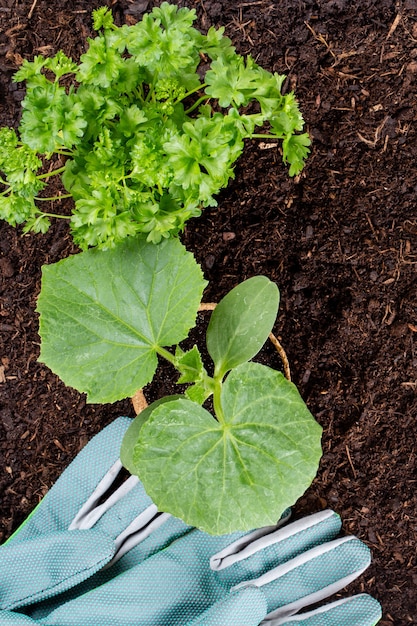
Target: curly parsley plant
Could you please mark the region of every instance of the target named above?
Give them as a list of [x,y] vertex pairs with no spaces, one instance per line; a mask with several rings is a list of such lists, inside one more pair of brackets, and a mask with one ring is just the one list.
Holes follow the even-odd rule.
[[98,36],[88,40],[88,49],[77,65],[61,51],[51,58],[36,56],[32,62],[25,60],[13,80],[26,83],[26,94],[18,133],[7,127],[0,128],[0,217],[13,225],[25,222],[24,231],[46,232],[52,216],[40,207],[67,194],[47,198],[43,192],[49,178],[61,174],[63,185],[75,203],[70,219],[74,241],[83,249],[93,246],[108,248],[127,237],[142,232],[154,243],[180,232],[189,218],[200,215],[202,208],[216,205],[215,196],[233,176],[233,167],[244,147],[244,139],[266,137],[282,141],[282,160],[289,165],[290,177],[302,171],[310,142],[307,133],[301,133],[304,124],[294,94],[281,92],[285,76],[266,71],[251,58],[238,55],[222,29],[210,28],[206,36],[194,28],[195,11],[164,3],[134,25],[117,27],[108,8],[100,8],[93,12],[93,24]]

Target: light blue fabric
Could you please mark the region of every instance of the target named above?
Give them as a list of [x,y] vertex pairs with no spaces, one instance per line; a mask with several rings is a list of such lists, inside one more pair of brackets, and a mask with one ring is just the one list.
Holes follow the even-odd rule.
[[[266,582],[261,586],[268,600],[268,611],[276,614],[279,608],[279,614],[290,614],[298,608],[296,604],[300,598],[309,597],[308,605],[322,599],[322,591],[329,587],[330,594],[346,586],[342,584],[339,589],[333,589],[333,585],[340,581],[348,580],[356,571],[359,576],[370,564],[370,553],[368,547],[359,540],[353,537],[343,543],[333,542],[307,552],[301,556],[309,558],[303,562],[299,558],[287,562],[284,567],[279,567],[267,574],[271,578],[271,582]],[[322,548],[331,548],[329,552],[321,552]],[[259,578],[251,583],[259,584]]]
[[208,609],[197,618],[186,626],[231,626],[235,625],[244,626],[258,626],[267,612],[267,605],[265,596],[257,587],[248,587],[240,591],[230,593]]
[[[0,551],[0,610],[0,625],[21,626],[36,624],[47,626],[230,626],[246,626],[291,624],[290,615],[338,591],[367,567],[370,561],[369,549],[356,538],[337,539],[341,525],[340,517],[329,510],[285,526],[223,536],[211,536],[189,527],[168,515],[164,523],[107,569],[101,569],[114,555],[116,538],[152,504],[139,483],[117,500],[90,529],[67,530],[79,510],[116,461],[123,435],[130,422],[127,418],[119,418],[92,440],[63,474],[27,522]],[[374,626],[377,602],[373,601],[373,618],[369,610],[369,603],[362,599],[344,607],[330,605],[330,613],[312,614],[299,624],[308,626],[346,626],[340,618],[362,619],[356,626]]]
[[[314,594],[328,588],[330,593],[337,591],[347,576],[363,569],[369,562],[369,551],[360,541],[354,538],[332,544],[339,531],[339,518],[333,513],[316,522],[314,517],[304,519],[301,530],[298,522],[257,539],[258,549],[253,554],[251,542],[230,556],[225,556],[218,572],[209,567],[210,558],[226,549],[237,540],[243,537],[242,533],[226,536],[214,537],[196,530],[191,531],[142,563],[125,571],[105,584],[57,608],[47,616],[36,622],[45,626],[182,626],[212,626],[238,623],[247,626],[258,624],[266,617],[268,612],[306,597],[307,601]],[[272,581],[264,583],[259,580],[272,574]],[[274,541],[264,547],[270,536]],[[298,559],[306,561],[298,567]],[[367,626],[368,622],[364,621],[360,626]],[[293,526],[297,531],[291,535]]]
[[[82,449],[27,519],[10,538],[7,543],[24,541],[28,538],[33,538],[61,530],[67,530],[74,517],[103,477],[119,458],[120,447],[123,436],[132,420],[126,417],[119,417],[101,431]],[[146,503],[151,502],[148,498]]]
[[[243,581],[254,579],[268,572],[279,564],[287,562],[311,549],[337,537],[341,531],[342,523],[339,515],[331,511],[322,514],[311,516],[260,537],[241,550],[238,545],[235,550],[237,557],[224,556],[220,554],[219,560],[211,558],[216,562],[211,566],[218,569],[218,577],[225,587],[231,587]],[[232,559],[231,567],[227,564]]]
[[1,626],[26,626],[33,625],[35,622],[29,617],[16,613],[9,611],[0,611],[0,622]]
[[[52,533],[41,538],[29,539],[25,542],[10,543],[0,549],[0,604],[2,608],[11,609],[28,605],[42,600],[49,595],[54,595],[75,585],[89,577],[106,564],[113,553],[113,541],[108,537],[100,532],[93,529],[88,534],[84,531],[63,531]],[[41,560],[39,566],[39,548],[41,552]]]
[[[124,570],[136,565],[190,529],[183,522],[171,517],[147,538],[108,569],[101,569],[113,559],[116,551],[115,538],[121,533],[145,510],[153,504],[139,481],[88,530],[67,530],[75,516],[118,460],[122,439],[132,420],[121,416],[104,429],[87,444],[63,473],[35,510],[0,550],[0,608],[7,609],[36,605],[25,611],[37,618],[45,616],[61,604],[105,582]],[[20,572],[18,585],[16,572]]]

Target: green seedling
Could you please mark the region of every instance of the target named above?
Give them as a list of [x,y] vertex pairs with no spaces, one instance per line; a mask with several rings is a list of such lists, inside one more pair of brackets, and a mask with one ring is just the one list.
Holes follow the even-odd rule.
[[[184,394],[164,398],[148,407],[134,420],[123,441],[121,459],[130,472],[139,476],[147,492],[161,511],[166,511],[214,535],[274,524],[283,512],[299,498],[315,477],[321,453],[321,428],[310,413],[295,386],[279,372],[252,360],[263,346],[275,322],[279,304],[278,287],[264,276],[255,276],[238,285],[221,300],[211,316],[206,335],[206,347],[212,363],[204,365],[198,346],[185,351],[178,344],[184,340],[195,323],[198,309],[206,283],[194,258],[176,238],[167,239],[157,246],[147,242],[143,234],[131,238],[107,251],[90,250],[43,268],[42,287],[38,302],[40,317],[41,359],[69,385],[87,394],[89,402],[112,402],[132,395],[152,380],[160,358],[168,360],[180,375],[177,383],[189,384]],[[208,398],[213,410],[207,408]]]

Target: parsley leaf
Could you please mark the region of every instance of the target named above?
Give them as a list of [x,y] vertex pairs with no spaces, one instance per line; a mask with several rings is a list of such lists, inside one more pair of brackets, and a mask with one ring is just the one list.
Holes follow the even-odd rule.
[[285,76],[274,74],[259,66],[252,57],[238,55],[223,28],[211,27],[205,35],[193,27],[196,11],[163,2],[135,25],[116,26],[109,7],[101,7],[93,12],[93,27],[98,35],[87,40],[88,47],[77,65],[62,50],[49,59],[39,55],[31,61],[25,60],[14,76],[16,82],[25,82],[26,90],[18,133],[8,128],[0,129],[0,217],[12,224],[26,222],[25,231],[46,231],[50,217],[40,209],[38,195],[52,175],[60,174],[63,185],[75,203],[70,223],[74,241],[83,249],[93,246],[108,249],[124,238],[143,231],[154,244],[181,231],[189,218],[199,215],[204,207],[217,205],[216,196],[234,176],[234,165],[244,149],[244,139],[269,137],[282,143],[282,156],[292,177],[301,171],[309,151],[310,140],[303,130],[304,123],[294,93],[282,94]]

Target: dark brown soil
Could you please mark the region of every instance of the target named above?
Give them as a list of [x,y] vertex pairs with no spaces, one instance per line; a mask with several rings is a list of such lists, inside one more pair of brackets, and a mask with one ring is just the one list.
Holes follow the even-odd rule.
[[[210,282],[205,299],[217,300],[242,279],[263,273],[280,285],[282,304],[275,330],[290,357],[293,378],[308,405],[324,428],[324,454],[318,478],[296,507],[297,515],[330,506],[343,516],[345,530],[362,538],[372,549],[374,564],[351,589],[371,593],[383,603],[383,625],[417,624],[417,497],[416,446],[417,434],[417,214],[416,144],[417,6],[416,0],[273,0],[241,1],[187,0],[178,4],[197,8],[199,28],[222,25],[241,53],[251,53],[264,68],[288,74],[287,88],[295,88],[314,143],[309,163],[299,180],[289,180],[277,152],[250,142],[236,169],[236,178],[219,199],[219,205],[188,225],[182,239],[195,254]],[[37,361],[39,345],[35,307],[40,285],[40,265],[53,262],[74,251],[65,225],[56,223],[46,235],[21,236],[20,231],[0,223],[0,378],[1,486],[0,539],[5,539],[22,521],[88,439],[119,414],[134,415],[129,400],[113,406],[87,405],[83,396],[67,388]],[[22,95],[10,81],[21,59],[63,50],[76,59],[85,48],[85,37],[91,34],[90,11],[98,5],[91,0],[62,3],[57,0],[0,0],[0,124],[17,124]],[[156,2],[110,2],[119,22],[139,20],[142,11]],[[167,371],[148,390],[149,400],[167,392]],[[269,347],[264,354],[274,367],[280,364]]]

